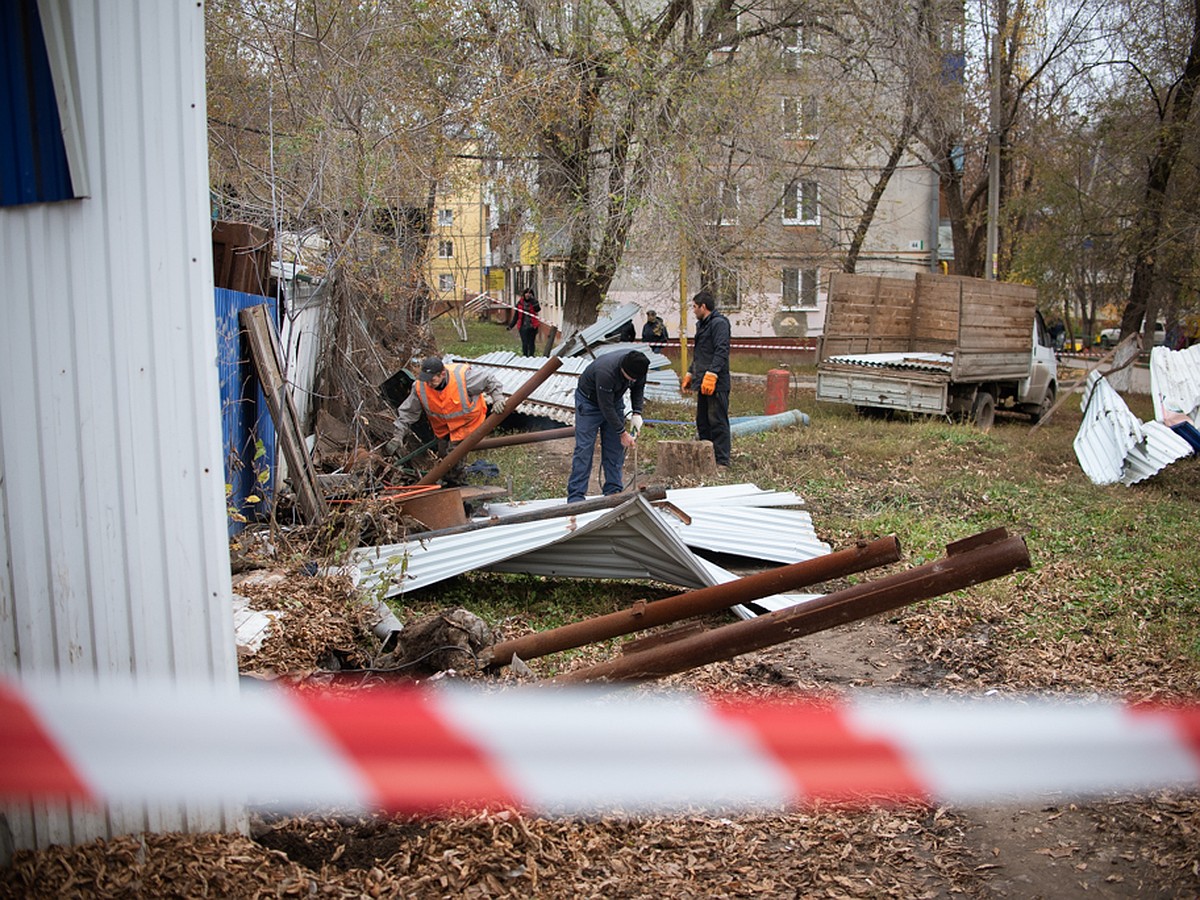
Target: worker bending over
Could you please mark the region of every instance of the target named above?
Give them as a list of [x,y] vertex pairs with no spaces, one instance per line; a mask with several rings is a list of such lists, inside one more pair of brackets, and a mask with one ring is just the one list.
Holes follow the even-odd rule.
[[[581,374],[575,394],[575,446],[567,489],[567,503],[584,501],[591,474],[596,437],[600,437],[603,480],[602,493],[607,496],[620,493],[623,489],[623,471],[626,449],[633,446],[643,422],[641,415],[649,360],[645,354],[637,350],[624,353],[616,352],[603,355],[590,364]],[[632,410],[631,434],[624,429],[624,394],[629,391]]]
[[[395,433],[387,448],[388,453],[395,453],[402,447],[411,433],[411,427],[424,412],[438,441],[437,455],[444,457],[483,423],[489,413],[484,397],[491,401],[491,413],[503,413],[505,406],[505,397],[501,383],[491,372],[473,369],[469,364],[444,364],[440,358],[432,356],[424,360],[409,395],[400,406],[394,423]],[[462,461],[446,477],[446,483],[462,484]]]

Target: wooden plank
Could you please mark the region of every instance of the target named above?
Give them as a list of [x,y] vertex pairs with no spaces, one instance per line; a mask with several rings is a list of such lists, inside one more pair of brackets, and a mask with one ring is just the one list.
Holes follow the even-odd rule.
[[241,310],[239,316],[240,322],[247,335],[252,357],[289,469],[289,479],[295,492],[301,512],[310,524],[320,524],[327,515],[327,507],[306,449],[294,403],[283,376],[283,360],[275,325],[269,316],[265,305],[258,305]]

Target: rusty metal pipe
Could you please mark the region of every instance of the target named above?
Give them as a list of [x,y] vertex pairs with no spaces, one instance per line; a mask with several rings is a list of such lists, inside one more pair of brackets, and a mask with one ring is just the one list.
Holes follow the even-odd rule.
[[436,483],[485,437],[489,434],[538,387],[562,365],[562,359],[556,356],[551,358],[520,387],[506,402],[504,414],[490,414],[477,429],[461,441],[456,448],[415,483],[419,485]]
[[523,432],[482,439],[475,446],[475,450],[481,450],[507,446],[519,445],[570,438],[574,436],[575,429],[571,426],[533,432]]
[[[474,521],[441,529],[419,533],[420,540],[478,530],[501,525],[522,523],[570,516],[619,506],[630,501],[635,495],[631,492],[594,498],[569,504],[565,503],[544,508],[503,516],[490,517],[482,521]],[[660,486],[647,486],[640,489],[638,494],[648,501],[653,502],[665,499],[667,490]]]
[[757,650],[1012,573],[1031,566],[1025,542],[999,528],[947,546],[947,557],[903,572],[832,593],[800,607],[776,611],[763,616],[714,629],[587,668],[565,673],[551,680],[555,683],[573,683],[602,680],[615,681],[639,681],[665,676]]
[[630,608],[496,644],[485,658],[488,665],[497,666],[508,664],[514,655],[524,660],[692,617],[719,611],[738,604],[895,562],[901,557],[898,539],[891,536],[870,542],[859,542],[855,547],[759,573],[730,582],[676,595],[649,603],[640,601]]

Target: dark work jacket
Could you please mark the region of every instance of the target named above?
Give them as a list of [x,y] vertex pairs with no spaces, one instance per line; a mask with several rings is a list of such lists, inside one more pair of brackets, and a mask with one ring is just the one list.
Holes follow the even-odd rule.
[[669,339],[669,333],[662,319],[658,319],[644,323],[642,331],[642,341],[647,342],[664,341]]
[[632,342],[636,340],[636,331],[632,321],[627,321],[617,329],[605,335],[605,340],[611,342]]
[[731,384],[729,365],[729,356],[731,327],[727,318],[719,310],[715,310],[704,319],[697,322],[693,350],[693,357],[689,370],[693,377],[692,390],[699,391],[704,374],[710,370],[718,375],[716,391],[729,391]]
[[645,377],[631,382],[621,373],[620,366],[625,353],[620,352],[603,354],[586,368],[579,378],[578,389],[588,400],[596,404],[609,425],[619,431],[624,431],[624,393],[629,390],[633,413],[641,414],[643,408],[645,383]]

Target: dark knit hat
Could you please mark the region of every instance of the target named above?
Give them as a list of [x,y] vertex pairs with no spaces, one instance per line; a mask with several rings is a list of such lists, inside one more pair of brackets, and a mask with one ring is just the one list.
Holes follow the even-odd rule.
[[644,379],[649,369],[649,360],[646,355],[639,351],[635,350],[625,354],[621,361],[620,368],[626,375],[634,379],[635,381]]

